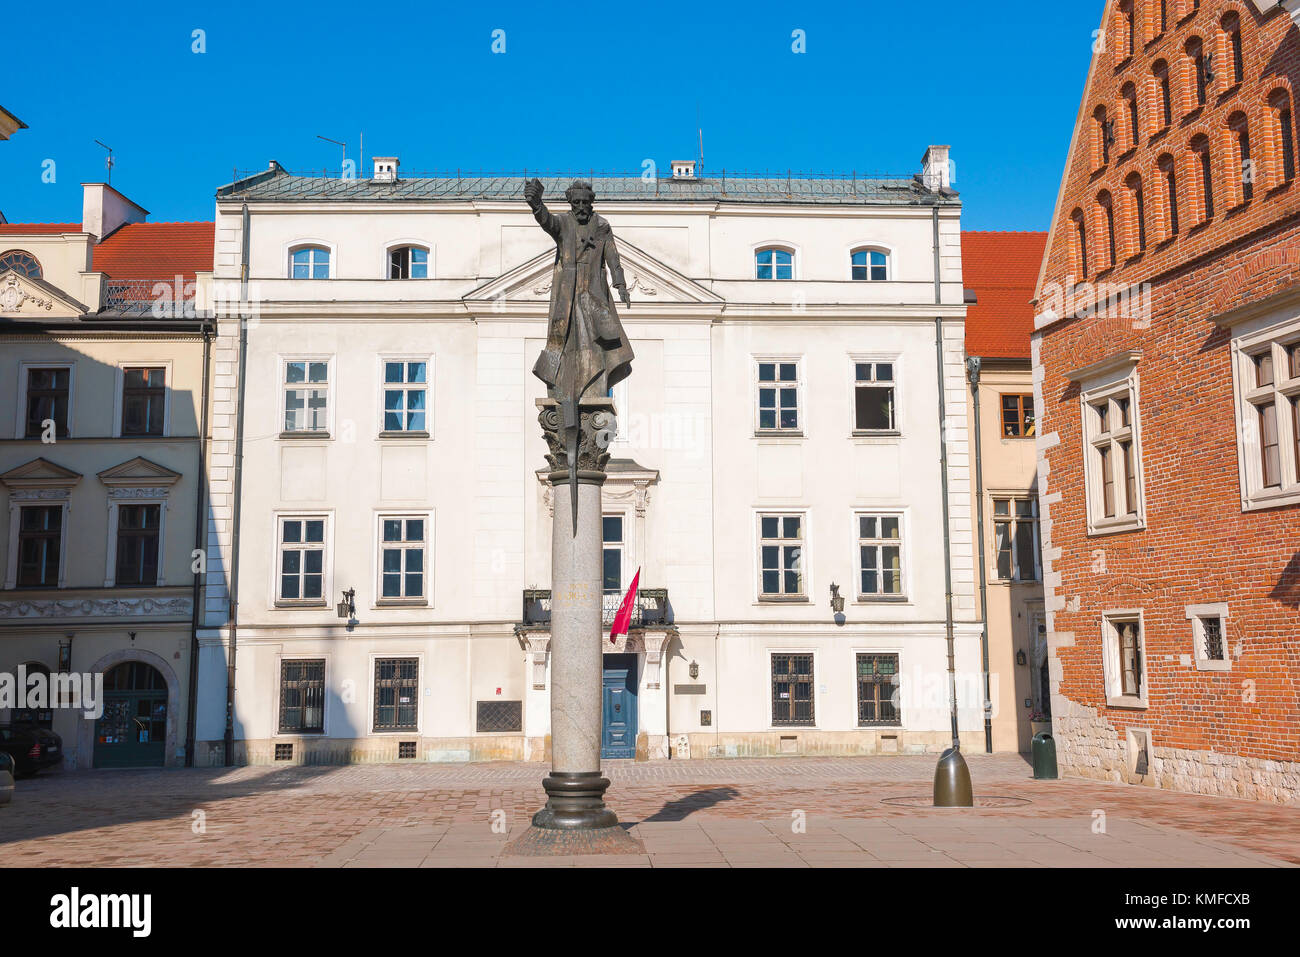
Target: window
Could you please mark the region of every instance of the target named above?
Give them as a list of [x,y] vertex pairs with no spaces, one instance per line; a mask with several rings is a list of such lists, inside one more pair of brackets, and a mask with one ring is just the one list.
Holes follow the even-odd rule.
[[116,543],[116,562],[114,576],[115,585],[121,587],[143,587],[156,585],[159,573],[159,536],[161,509],[160,504],[120,504],[117,508],[118,523]]
[[888,279],[888,255],[885,251],[873,250],[858,250],[851,253],[851,278],[856,281],[884,281]]
[[1202,41],[1198,38],[1193,38],[1185,45],[1185,52],[1191,63],[1193,74],[1195,98],[1195,105],[1198,107],[1206,105],[1209,77],[1208,66],[1204,52]]
[[1295,142],[1290,99],[1286,91],[1280,89],[1275,91],[1268,97],[1274,122],[1274,133],[1279,145],[1279,149],[1275,160],[1281,172],[1281,183],[1289,182],[1295,178]]
[[859,727],[901,725],[901,712],[898,706],[899,686],[899,656],[895,654],[868,654],[860,653],[856,655],[857,673],[858,721]]
[[1076,209],[1071,216],[1074,238],[1074,252],[1080,280],[1085,282],[1088,278],[1088,259],[1087,230],[1083,214],[1081,210]]
[[901,514],[862,514],[856,516],[859,572],[859,600],[878,598],[901,598],[903,593]]
[[771,659],[772,665],[772,722],[774,726],[815,726],[813,689],[814,677],[814,663],[812,654],[773,654]]
[[1107,244],[1107,267],[1113,267],[1117,262],[1117,250],[1115,220],[1115,214],[1111,194],[1107,191],[1102,191],[1097,198],[1098,208],[1106,229],[1105,239]]
[[1231,671],[1231,656],[1227,632],[1228,605],[1224,604],[1186,605],[1185,613],[1191,625],[1194,663],[1197,670],[1206,671]]
[[[1114,360],[1102,382],[1107,384],[1081,390],[1084,435],[1085,481],[1087,486],[1089,533],[1094,534],[1139,528],[1144,521],[1140,465],[1140,425],[1137,414],[1137,379],[1133,364],[1137,361],[1134,353],[1123,353]],[[1128,370],[1123,378],[1116,377],[1115,372]]]
[[390,250],[389,257],[389,279],[423,279],[428,278],[428,266],[429,254],[427,249],[416,246],[405,246]]
[[1253,197],[1254,165],[1252,161],[1248,122],[1244,113],[1237,112],[1229,118],[1228,123],[1236,149],[1236,169],[1239,187],[1239,198],[1242,203],[1249,203]]
[[1169,0],[1159,0],[1159,32],[1163,33],[1168,29],[1169,17]]
[[295,517],[280,519],[279,556],[279,579],[278,600],[282,602],[296,602],[325,605],[324,583],[325,517]]
[[891,431],[896,430],[894,362],[855,362],[855,410],[854,427],[856,431]]
[[793,278],[793,253],[789,250],[772,247],[758,250],[756,254],[756,278],[762,280],[789,280]]
[[1138,99],[1136,87],[1130,83],[1125,85],[1122,94],[1125,100],[1128,123],[1128,144],[1130,148],[1135,148],[1139,145],[1141,134]]
[[381,658],[375,660],[375,682],[374,731],[418,731],[418,682],[419,662],[418,658]]
[[786,431],[797,432],[799,428],[799,365],[797,361],[771,361],[758,361],[758,431]]
[[1156,84],[1161,121],[1160,129],[1166,129],[1172,125],[1173,113],[1172,92],[1168,66],[1165,60],[1159,60],[1153,65],[1152,74]]
[[284,364],[284,432],[328,432],[329,361],[290,360]]
[[622,596],[622,585],[624,546],[624,519],[622,515],[604,515],[602,521],[603,559],[602,557],[603,595]]
[[38,279],[42,278],[42,271],[38,261],[29,252],[14,249],[0,253],[0,274],[11,270],[24,277]]
[[1237,373],[1241,391],[1239,415],[1242,422],[1240,455],[1243,465],[1246,505],[1265,505],[1281,496],[1289,497],[1300,492],[1300,412],[1300,341],[1295,322],[1278,334],[1266,332],[1243,345],[1233,344],[1238,353]]
[[1002,437],[1033,437],[1036,433],[1036,425],[1033,398],[1032,394],[1003,394],[1001,398]]
[[280,703],[279,712],[279,734],[324,734],[325,659],[294,659],[281,661]]
[[1158,159],[1158,164],[1164,184],[1166,224],[1167,228],[1166,238],[1170,239],[1177,236],[1179,229],[1179,198],[1178,194],[1175,162],[1170,154],[1165,154]]
[[1205,221],[1215,216],[1212,171],[1209,141],[1207,136],[1202,134],[1195,137],[1191,142],[1190,148],[1195,155],[1197,173],[1202,196],[1202,214]]
[[414,433],[427,434],[427,360],[384,360],[383,365],[383,433]]
[[164,435],[166,401],[165,368],[138,368],[128,367],[123,370],[123,381],[121,435]]
[[1136,611],[1124,611],[1103,614],[1102,619],[1104,654],[1103,660],[1106,684],[1107,703],[1112,706],[1125,707],[1146,707],[1145,653],[1141,613]]
[[18,539],[18,572],[16,582],[18,587],[55,588],[59,583],[60,559],[64,509],[62,505],[48,506],[26,506],[21,508]]
[[1137,232],[1137,253],[1144,252],[1147,246],[1147,237],[1144,194],[1142,180],[1139,174],[1133,172],[1126,180],[1126,186],[1128,190],[1130,206],[1132,210]]
[[1040,545],[1038,522],[1038,505],[1036,497],[1009,497],[995,496],[993,500],[994,544],[996,555],[996,571],[998,581],[1019,582],[1035,582],[1041,579]]
[[314,246],[302,246],[291,251],[290,258],[290,279],[330,279],[330,251],[324,247]]
[[803,529],[803,515],[763,515],[759,516],[760,534],[760,598],[771,600],[794,598],[804,599],[804,583],[802,573]]
[[1094,125],[1094,168],[1109,164],[1111,156],[1111,147],[1114,141],[1113,124],[1109,121],[1105,106],[1098,106],[1093,113]]
[[381,542],[380,549],[381,601],[421,601],[425,598],[426,556],[426,530],[427,520],[423,517],[400,517],[380,516]]
[[71,367],[64,366],[44,368],[28,367],[27,372],[26,420],[25,438],[39,438],[45,433],[45,422],[53,422],[55,438],[64,438],[69,436],[69,407],[71,380]]
[[1227,39],[1233,68],[1233,78],[1234,84],[1244,81],[1244,61],[1241,30],[1239,16],[1234,12],[1228,12],[1222,19],[1221,24]]
[[1122,51],[1125,58],[1134,54],[1136,42],[1136,27],[1134,7],[1134,0],[1122,0],[1119,7],[1122,29]]

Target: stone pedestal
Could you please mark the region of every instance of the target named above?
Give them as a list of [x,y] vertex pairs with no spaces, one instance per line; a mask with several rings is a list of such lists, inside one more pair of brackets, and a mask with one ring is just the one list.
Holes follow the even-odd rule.
[[603,664],[602,589],[602,517],[601,492],[615,423],[612,399],[583,399],[577,409],[576,432],[566,426],[563,408],[553,399],[538,400],[539,418],[548,446],[549,480],[553,489],[551,620],[551,706],[552,772],[542,781],[549,798],[546,806],[533,817],[535,828],[560,830],[591,830],[613,828],[618,822],[615,813],[604,805],[603,796],[610,783],[600,772]]

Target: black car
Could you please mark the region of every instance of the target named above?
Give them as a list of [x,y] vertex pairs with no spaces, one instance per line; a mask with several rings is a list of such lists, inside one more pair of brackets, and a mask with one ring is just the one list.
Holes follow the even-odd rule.
[[34,774],[41,769],[60,765],[63,759],[62,738],[54,732],[30,725],[0,725],[0,751],[8,753],[14,760],[14,777],[20,777]]

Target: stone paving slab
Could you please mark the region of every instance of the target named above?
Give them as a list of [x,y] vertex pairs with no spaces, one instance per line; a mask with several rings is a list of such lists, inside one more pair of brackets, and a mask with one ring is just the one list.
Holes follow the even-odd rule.
[[538,763],[455,765],[423,764],[46,773],[20,782],[12,804],[0,809],[0,866],[305,866],[338,867],[620,866],[1111,867],[1295,866],[1300,863],[1300,809],[1080,779],[1033,781],[1026,761],[1015,755],[968,755],[977,797],[1016,797],[1029,802],[1017,806],[941,809],[884,804],[929,793],[935,760],[932,756],[681,761],[645,764],[611,762],[604,768],[613,783],[607,798],[646,852],[608,858],[509,859],[502,853],[546,799],[540,783],[547,769]]

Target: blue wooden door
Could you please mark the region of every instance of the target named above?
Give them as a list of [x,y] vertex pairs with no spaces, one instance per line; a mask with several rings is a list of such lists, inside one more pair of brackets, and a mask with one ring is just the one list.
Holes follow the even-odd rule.
[[634,758],[637,734],[637,655],[606,655],[604,659],[602,742],[601,756],[605,759]]

